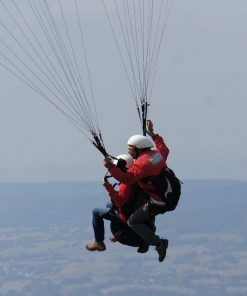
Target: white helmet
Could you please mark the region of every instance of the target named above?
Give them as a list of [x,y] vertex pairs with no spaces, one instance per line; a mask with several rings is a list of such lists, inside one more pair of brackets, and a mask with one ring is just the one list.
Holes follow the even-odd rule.
[[130,137],[127,143],[128,145],[133,146],[139,149],[151,148],[155,146],[154,145],[152,141],[148,138],[146,136],[140,135],[135,135],[131,137]]
[[126,161],[126,163],[125,167],[128,168],[133,164],[134,160],[130,155],[126,154],[121,154],[120,156],[119,154],[113,162],[116,166],[117,164],[119,159],[121,159],[125,161]]

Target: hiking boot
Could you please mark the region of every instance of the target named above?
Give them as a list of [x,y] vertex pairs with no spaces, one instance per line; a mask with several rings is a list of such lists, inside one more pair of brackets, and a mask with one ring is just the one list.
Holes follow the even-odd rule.
[[113,243],[118,241],[118,238],[113,235],[110,236],[110,241],[113,242]]
[[166,239],[161,239],[159,244],[156,247],[156,249],[159,255],[159,262],[161,262],[165,259],[166,255],[166,253],[168,246],[168,240]]
[[85,247],[86,247],[87,250],[92,251],[105,251],[106,249],[105,243],[103,241],[99,242],[95,241],[91,243],[87,243]]
[[140,245],[137,250],[138,253],[146,253],[149,249],[149,245],[145,243],[144,243]]

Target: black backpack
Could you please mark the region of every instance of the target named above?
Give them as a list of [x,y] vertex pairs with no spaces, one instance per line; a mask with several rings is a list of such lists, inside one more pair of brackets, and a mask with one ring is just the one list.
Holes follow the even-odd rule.
[[[155,193],[159,195],[165,202],[165,207],[163,211],[161,212],[171,211],[175,210],[179,201],[181,193],[181,186],[182,182],[177,178],[173,170],[169,168],[164,168],[158,176],[154,176],[149,178],[148,179],[149,184],[151,182],[155,189]],[[172,192],[170,192],[165,195],[166,192],[168,188],[168,182],[169,182],[171,186]]]

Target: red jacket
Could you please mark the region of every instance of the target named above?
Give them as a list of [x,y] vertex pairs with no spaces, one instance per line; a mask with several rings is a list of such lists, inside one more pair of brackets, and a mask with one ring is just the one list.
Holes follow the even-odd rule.
[[108,192],[113,204],[117,207],[119,212],[118,217],[118,218],[124,222],[127,222],[127,220],[124,213],[122,209],[123,206],[134,197],[134,186],[128,185],[121,183],[119,184],[118,189],[119,190],[115,190],[112,184],[108,183],[107,182],[104,186]]
[[[166,162],[169,152],[169,150],[164,141],[162,137],[157,134],[152,138],[155,144],[157,149],[153,149],[147,150],[140,154],[138,158],[134,162],[132,166],[125,172],[124,172],[115,166],[111,166],[109,169],[110,174],[117,180],[122,183],[129,185],[137,183],[143,190],[149,193],[150,190],[154,188],[144,181],[143,178],[159,175],[163,168],[167,167]],[[165,204],[161,199],[156,201],[159,204]],[[159,199],[156,195],[154,199]]]

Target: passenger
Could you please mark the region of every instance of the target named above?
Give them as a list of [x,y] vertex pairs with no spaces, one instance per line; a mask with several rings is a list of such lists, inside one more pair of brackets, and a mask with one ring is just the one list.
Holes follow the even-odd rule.
[[[104,251],[106,248],[104,241],[105,236],[104,219],[111,221],[111,229],[113,234],[110,238],[111,241],[114,242],[118,241],[123,244],[133,246],[139,246],[144,244],[144,241],[132,230],[131,230],[127,224],[127,220],[134,210],[134,205],[130,203],[133,198],[135,189],[135,185],[127,186],[124,184],[119,184],[118,189],[119,190],[115,190],[114,186],[109,182],[107,177],[104,177],[103,185],[108,192],[111,199],[111,202],[108,203],[106,208],[95,208],[93,211],[93,220],[92,222],[94,231],[95,241],[90,243],[86,243],[86,249],[90,251]],[[117,160],[115,163],[121,170],[126,171],[133,163],[133,158],[129,155],[122,155],[117,156]],[[141,249],[140,249],[141,254],[145,252]]]

